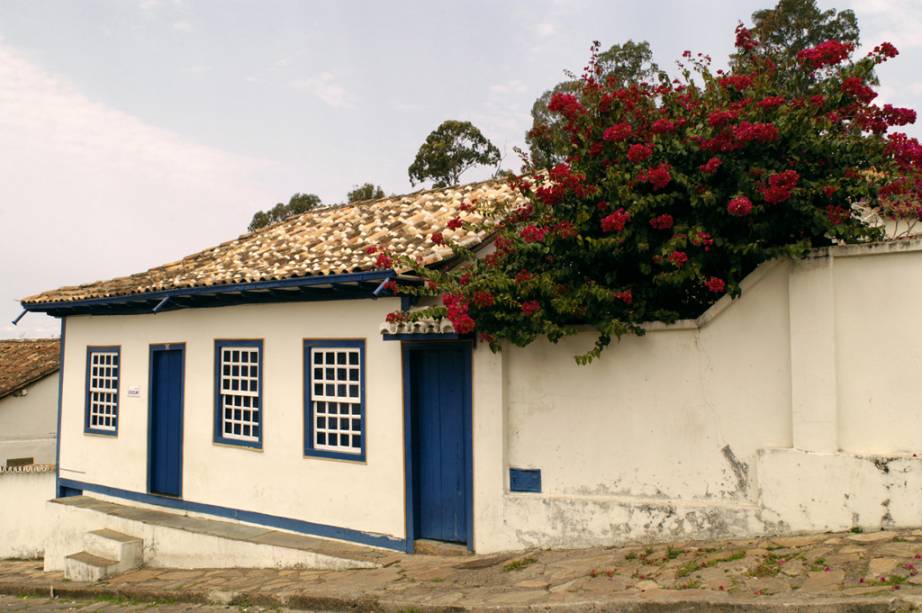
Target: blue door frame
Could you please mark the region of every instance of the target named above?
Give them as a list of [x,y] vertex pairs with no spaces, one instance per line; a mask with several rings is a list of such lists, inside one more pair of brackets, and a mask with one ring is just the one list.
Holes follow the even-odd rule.
[[[155,495],[182,498],[183,440],[184,388],[184,369],[185,347],[184,343],[150,345],[149,358],[148,414],[148,450],[147,491]],[[170,385],[178,387],[178,397],[171,402],[162,395]],[[157,358],[167,358],[167,353],[178,352],[178,366]],[[162,365],[165,372],[159,372]]]
[[413,353],[442,349],[461,349],[463,358],[461,367],[462,385],[462,447],[464,451],[463,467],[465,519],[464,523],[465,543],[469,550],[473,551],[473,496],[472,492],[473,476],[472,419],[472,343],[464,341],[440,342],[412,342],[404,341],[402,345],[404,402],[405,464],[406,551],[411,554],[414,550],[414,542],[417,537],[416,530],[417,518],[415,518],[418,489],[415,479],[414,452],[417,447],[416,434],[414,430],[415,416],[414,398],[415,394],[414,386],[418,380],[413,371]]

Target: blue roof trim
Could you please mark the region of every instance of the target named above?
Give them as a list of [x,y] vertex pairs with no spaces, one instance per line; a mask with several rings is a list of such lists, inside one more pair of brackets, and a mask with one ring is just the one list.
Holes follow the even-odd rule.
[[[398,275],[392,268],[382,270],[332,275],[319,275],[278,280],[180,288],[143,293],[70,301],[23,304],[25,310],[31,312],[61,313],[71,311],[92,312],[98,307],[128,306],[133,304],[155,302],[162,308],[167,304],[166,298],[179,298],[214,297],[248,291],[275,290],[298,288],[323,290],[314,286],[362,282],[382,282]],[[374,288],[367,288],[359,286],[345,288],[341,287],[332,287],[330,299],[372,298]],[[240,303],[252,301],[272,301],[283,296],[239,296]],[[169,303],[169,309],[181,308],[185,306],[174,302]]]

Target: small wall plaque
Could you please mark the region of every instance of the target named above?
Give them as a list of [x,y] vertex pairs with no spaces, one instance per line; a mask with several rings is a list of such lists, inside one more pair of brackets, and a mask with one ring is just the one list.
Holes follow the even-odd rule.
[[136,386],[129,386],[127,389],[127,396],[130,398],[136,398],[140,396],[140,387],[135,385]]

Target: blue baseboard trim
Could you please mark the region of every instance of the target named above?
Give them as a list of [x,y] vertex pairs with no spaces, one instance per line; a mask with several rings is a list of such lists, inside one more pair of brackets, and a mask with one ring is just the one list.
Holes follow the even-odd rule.
[[383,535],[370,533],[339,527],[254,512],[136,492],[113,487],[61,478],[59,485],[70,490],[80,490],[173,509],[205,514],[316,536],[353,542],[358,544],[384,548],[402,552],[406,550],[406,540]]

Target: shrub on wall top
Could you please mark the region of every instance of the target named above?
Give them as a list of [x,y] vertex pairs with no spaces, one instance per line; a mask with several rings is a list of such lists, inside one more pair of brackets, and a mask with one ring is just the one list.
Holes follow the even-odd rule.
[[[429,270],[407,259],[399,264],[426,278],[424,287],[392,287],[396,292],[439,295],[441,304],[408,314],[394,312],[388,318],[449,317],[459,334],[476,332],[496,350],[503,339],[523,346],[542,336],[555,341],[589,324],[598,333],[597,342],[576,360],[590,362],[616,337],[626,333],[643,334],[642,322],[695,317],[725,293],[739,295],[739,281],[761,262],[784,255],[798,257],[817,246],[878,239],[881,231],[865,224],[850,210],[858,202],[892,215],[920,214],[922,147],[915,139],[888,130],[915,121],[914,110],[875,105],[874,67],[898,54],[888,42],[857,60],[852,45],[830,40],[798,54],[793,70],[782,70],[763,54],[750,32],[740,25],[736,32],[736,54],[733,71],[713,70],[708,56],[684,54],[678,79],[626,86],[601,78],[594,52],[576,93],[557,92],[547,107],[562,119],[572,149],[568,159],[545,174],[527,170],[512,181],[528,202],[513,209],[482,208],[494,236],[495,251],[482,258],[438,232],[430,239],[451,246],[463,264],[450,271]],[[381,253],[379,265],[392,265],[390,254]],[[468,223],[456,218],[447,230]],[[466,202],[468,210],[483,205]]]

